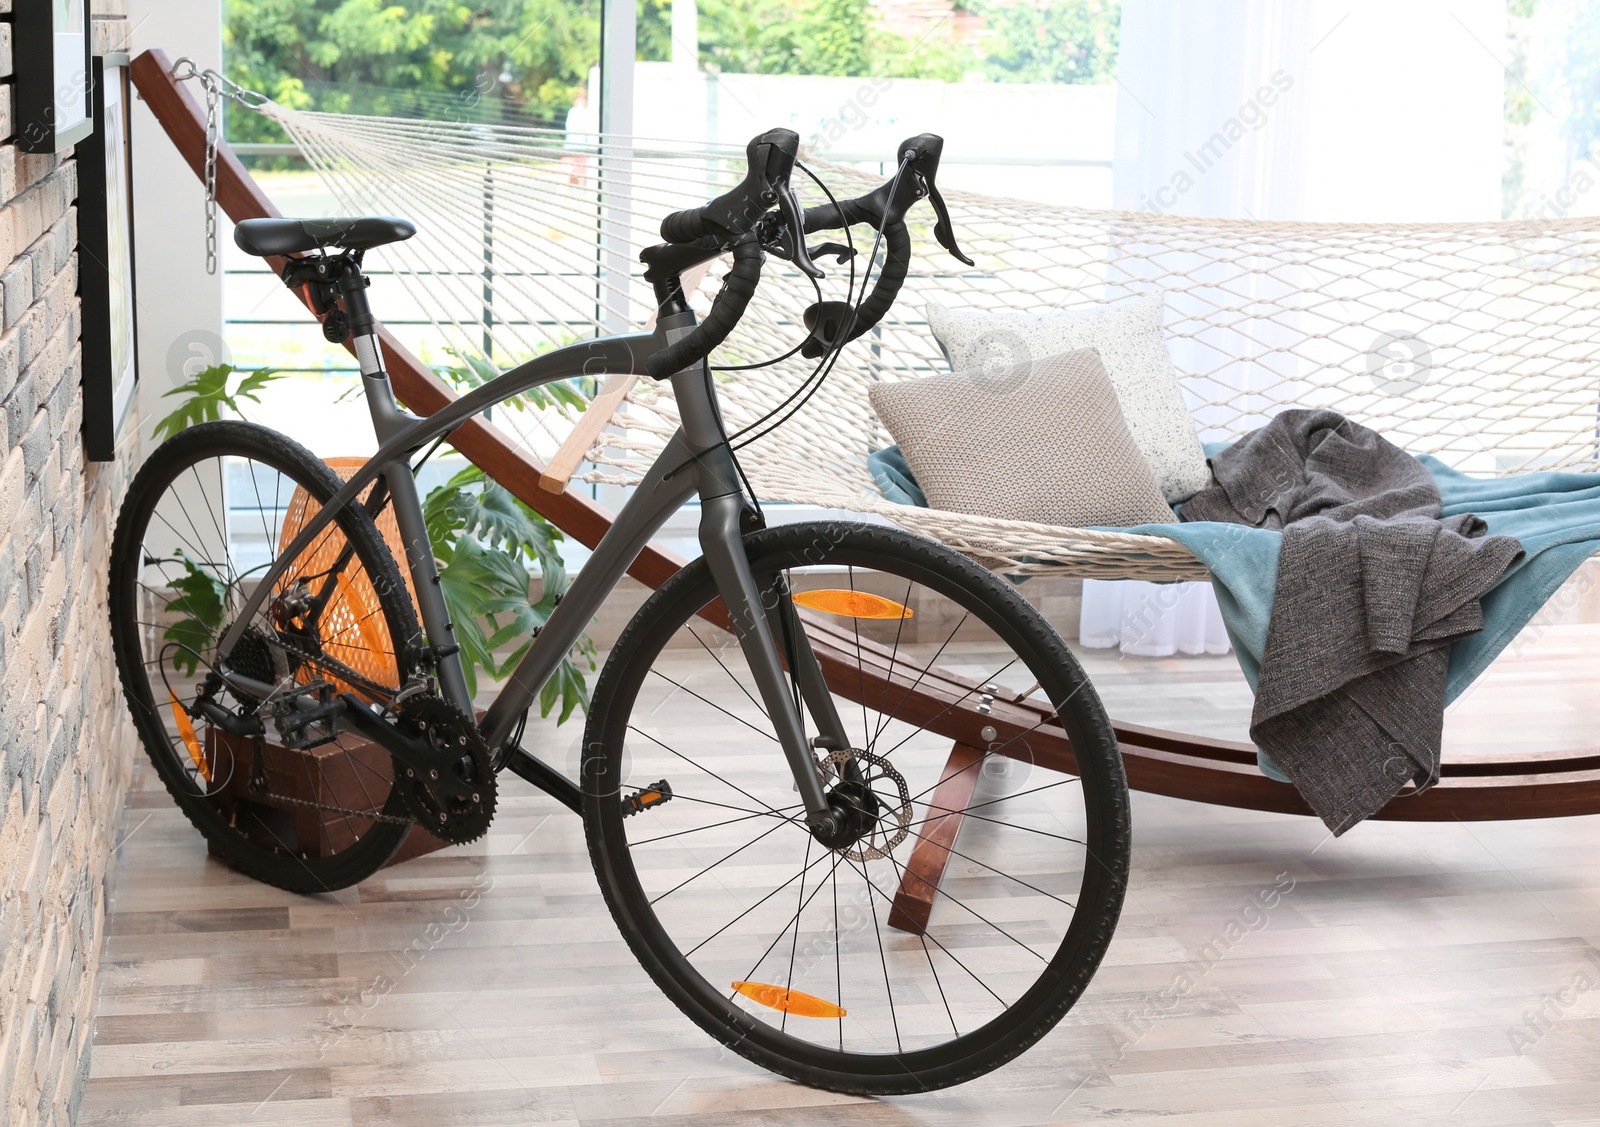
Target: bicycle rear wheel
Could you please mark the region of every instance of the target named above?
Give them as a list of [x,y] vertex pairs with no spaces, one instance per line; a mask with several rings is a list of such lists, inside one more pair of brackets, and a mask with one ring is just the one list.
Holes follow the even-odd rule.
[[1112,936],[1127,880],[1130,826],[1126,784],[1108,719],[1080,667],[1048,623],[1005,581],[934,543],[891,529],[836,524],[784,526],[747,536],[745,546],[758,580],[787,585],[852,747],[817,754],[826,789],[846,797],[863,818],[851,843],[828,849],[812,837],[781,750],[703,562],[688,566],[650,598],[619,639],[598,681],[586,734],[584,816],[592,860],[617,925],[649,973],[686,1015],[741,1055],[804,1083],[845,1092],[887,1094],[939,1088],[971,1079],[1010,1060],[1049,1031],[1085,989]]
[[[296,892],[327,892],[359,882],[392,857],[411,825],[393,782],[394,764],[388,753],[324,722],[295,727],[297,711],[349,691],[381,707],[394,699],[405,679],[406,656],[421,640],[411,596],[372,518],[360,503],[345,508],[283,574],[231,653],[219,653],[219,641],[241,612],[243,600],[304,524],[342,484],[326,464],[282,434],[244,422],[226,421],[194,426],[160,446],[137,474],[120,513],[113,543],[109,599],[114,653],[133,720],[157,774],[190,820],[227,861],[252,877]],[[263,739],[228,731],[253,720],[262,721]],[[246,678],[269,689],[259,694],[244,687]]]

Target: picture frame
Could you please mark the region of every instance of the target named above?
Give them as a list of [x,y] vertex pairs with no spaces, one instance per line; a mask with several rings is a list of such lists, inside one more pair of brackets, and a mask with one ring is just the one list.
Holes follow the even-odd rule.
[[12,21],[15,80],[15,135],[21,152],[55,154],[84,140],[93,128],[91,89],[92,30],[89,0],[26,0],[14,6]]
[[117,443],[135,402],[138,380],[130,123],[131,90],[125,56],[94,58],[92,133],[78,150],[79,291],[82,305],[83,444],[86,461],[114,460]]

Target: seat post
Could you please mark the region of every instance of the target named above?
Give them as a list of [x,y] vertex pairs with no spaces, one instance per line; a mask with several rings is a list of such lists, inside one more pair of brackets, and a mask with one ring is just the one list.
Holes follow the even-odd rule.
[[363,382],[379,441],[386,441],[411,421],[397,406],[383,360],[380,340],[376,334],[377,324],[366,295],[371,280],[362,272],[358,255],[346,254],[339,259],[340,269],[337,284],[342,300],[354,351],[359,363]]

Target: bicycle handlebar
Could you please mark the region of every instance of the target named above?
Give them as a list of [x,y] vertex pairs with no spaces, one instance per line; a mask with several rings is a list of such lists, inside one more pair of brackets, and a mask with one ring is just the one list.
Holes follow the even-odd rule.
[[647,265],[646,279],[675,278],[683,269],[731,250],[735,261],[706,319],[685,337],[652,355],[646,363],[650,375],[660,380],[704,359],[733,332],[758,287],[765,251],[772,248],[814,278],[821,277],[804,242],[805,234],[865,223],[882,233],[887,253],[871,294],[853,309],[843,302],[816,302],[804,314],[810,335],[800,348],[803,355],[816,359],[871,330],[892,307],[909,271],[912,247],[904,216],[917,201],[927,196],[936,213],[935,237],[956,259],[973,266],[957,245],[949,215],[935,179],[944,141],[931,133],[909,138],[899,146],[897,175],[868,194],[800,211],[788,180],[798,151],[798,135],[778,128],[753,139],[747,149],[749,165],[745,179],[731,191],[701,207],[673,213],[660,226],[666,244],[648,249],[640,256]]
[[[661,223],[661,236],[670,243],[693,243],[704,238],[718,238],[730,250],[733,242],[754,230],[776,204],[790,230],[799,232],[803,220],[790,181],[799,146],[798,133],[779,127],[755,138],[747,146],[747,172],[744,180],[730,191],[701,207],[668,214]],[[823,275],[804,252],[803,242],[795,263],[807,274],[819,278]]]
[[733,263],[706,318],[684,337],[651,355],[647,361],[648,372],[654,379],[664,379],[706,358],[736,327],[754,295],[760,278],[764,256],[760,241],[752,234],[746,234],[732,245]]

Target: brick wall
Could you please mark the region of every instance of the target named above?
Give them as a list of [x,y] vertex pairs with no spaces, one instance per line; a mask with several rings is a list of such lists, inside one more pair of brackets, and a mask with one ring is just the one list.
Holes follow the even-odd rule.
[[[134,744],[110,654],[106,586],[110,531],[135,458],[131,423],[116,463],[88,464],[82,459],[80,313],[77,291],[76,165],[71,156],[22,155],[9,140],[0,140],[0,1102],[0,1123],[67,1123],[88,1064],[96,970],[105,920],[108,871]],[[0,139],[13,137],[11,0],[0,0]],[[120,49],[125,39],[125,0],[95,0],[113,18],[96,20],[97,48]]]

